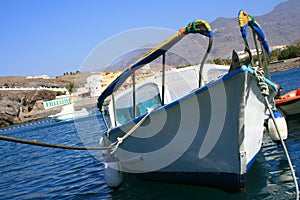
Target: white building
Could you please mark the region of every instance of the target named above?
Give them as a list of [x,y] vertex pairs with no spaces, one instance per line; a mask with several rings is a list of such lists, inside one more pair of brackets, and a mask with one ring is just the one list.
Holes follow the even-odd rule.
[[47,75],[40,75],[36,76],[27,76],[26,79],[49,79],[51,78]]
[[102,87],[101,84],[102,76],[99,74],[94,74],[96,75],[92,75],[87,78],[87,83],[85,87],[89,89],[91,97],[101,96],[100,95],[102,91]]
[[82,88],[78,88],[75,94],[75,95],[80,96],[85,95],[85,97],[87,93],[90,93],[90,97],[97,97],[101,95],[101,94],[104,90],[121,72],[99,72],[101,73],[96,73],[92,75],[90,75],[87,79],[87,83]]

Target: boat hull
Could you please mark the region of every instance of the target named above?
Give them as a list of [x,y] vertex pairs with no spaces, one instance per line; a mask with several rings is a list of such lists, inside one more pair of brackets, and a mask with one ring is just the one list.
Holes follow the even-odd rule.
[[299,99],[295,101],[285,105],[281,105],[277,106],[287,117],[295,117],[300,115],[300,99]]
[[278,99],[276,101],[276,105],[282,112],[286,117],[295,117],[300,115],[300,87],[299,89],[292,91],[284,95]]
[[75,111],[70,113],[62,113],[52,116],[52,120],[57,121],[55,122],[66,121],[71,121],[85,117],[89,115],[89,112],[85,109],[83,109],[79,111]]
[[[245,186],[245,175],[253,163],[257,154],[260,150],[262,141],[264,120],[266,119],[266,114],[265,102],[252,71],[245,66],[224,76],[220,79],[201,88],[180,99],[153,111],[147,119],[127,138],[116,149],[115,156],[121,161],[122,171],[152,180],[188,184],[195,184],[210,187],[214,187],[233,192],[242,190]],[[125,135],[143,116],[114,129],[110,130],[108,139],[112,142]],[[271,88],[270,100],[274,97],[274,92]]]

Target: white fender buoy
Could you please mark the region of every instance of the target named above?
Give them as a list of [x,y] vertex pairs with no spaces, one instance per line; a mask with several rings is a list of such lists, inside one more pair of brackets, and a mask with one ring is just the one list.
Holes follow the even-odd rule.
[[[114,155],[110,155],[110,151],[108,150],[104,150],[100,153],[102,153],[102,156],[107,157],[103,160],[104,168],[104,176],[106,183],[108,187],[113,188],[120,186],[123,180],[123,175],[121,169],[121,164],[118,158],[117,159]],[[106,135],[102,135],[99,142],[101,147],[109,146],[111,143],[111,142],[107,137]]]
[[[102,135],[99,141],[100,148],[101,147],[106,147],[110,145],[111,143],[108,138],[104,135]],[[109,152],[107,151],[109,150],[101,150],[100,152],[102,156],[107,156]]]
[[[279,130],[281,137],[283,140],[287,139],[288,135],[288,130],[286,121],[284,117],[276,110],[274,113],[274,115],[275,121]],[[272,118],[270,117],[268,120],[268,125],[269,133],[271,137],[271,139],[275,142],[281,141],[280,140],[280,139],[277,132],[275,125]]]
[[117,158],[112,155],[112,156],[107,157],[104,162],[104,176],[107,186],[113,188],[120,186],[123,180],[123,175],[121,169],[121,164],[118,158]]

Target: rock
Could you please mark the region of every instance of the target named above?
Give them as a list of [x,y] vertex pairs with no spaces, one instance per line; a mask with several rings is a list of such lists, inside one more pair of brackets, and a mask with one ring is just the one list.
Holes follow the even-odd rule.
[[19,110],[19,103],[11,100],[6,97],[5,97],[0,100],[0,127],[2,127],[13,124],[14,122],[18,120]]
[[0,96],[0,128],[5,126],[24,122],[31,121],[44,118],[48,116],[47,114],[52,112],[39,112],[44,110],[43,103],[45,101],[51,100],[55,99],[55,95],[49,91],[44,90],[40,91],[4,91],[6,92],[1,91]]

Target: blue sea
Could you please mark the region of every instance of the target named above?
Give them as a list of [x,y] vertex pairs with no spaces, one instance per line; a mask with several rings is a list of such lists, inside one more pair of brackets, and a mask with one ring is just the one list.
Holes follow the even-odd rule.
[[[241,193],[229,193],[214,189],[194,186],[152,182],[138,179],[126,175],[122,186],[114,190],[107,187],[104,178],[100,152],[94,151],[64,150],[0,141],[0,199],[100,199],[117,199],[122,200],[131,199],[145,200],[156,199],[226,199],[230,200],[253,199],[267,200],[280,199],[284,200],[295,199],[294,185],[292,180],[288,180],[291,175],[283,150],[274,143],[266,135],[263,145],[262,150],[247,176],[246,191]],[[55,123],[47,119],[0,129],[1,135],[48,143],[66,145],[76,145],[97,146],[104,127],[103,123],[97,119],[98,111],[94,110],[90,116],[73,122],[65,122]],[[300,177],[300,119],[288,120],[289,136],[286,142],[297,176]],[[286,92],[300,87],[300,68],[271,74],[272,80],[280,84]]]

